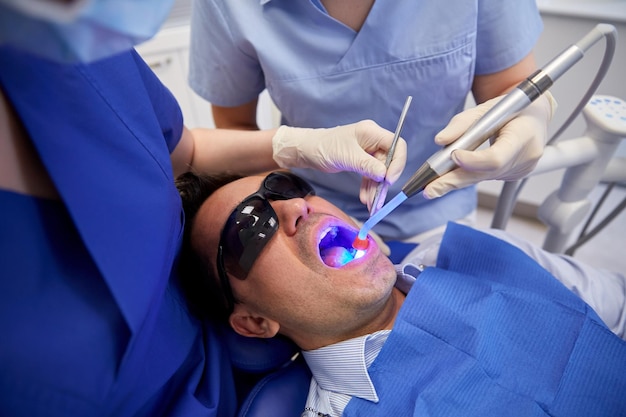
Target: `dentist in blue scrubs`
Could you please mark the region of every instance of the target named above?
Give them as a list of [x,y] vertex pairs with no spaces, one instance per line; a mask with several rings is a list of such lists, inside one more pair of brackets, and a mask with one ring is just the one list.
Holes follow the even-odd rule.
[[[392,198],[425,160],[444,145],[456,139],[506,92],[536,70],[532,50],[543,28],[535,0],[432,0],[410,1],[374,0],[256,0],[240,2],[221,0],[194,0],[190,65],[190,86],[211,103],[216,126],[231,128],[254,128],[258,95],[266,88],[281,113],[283,124],[301,127],[330,127],[369,117],[388,130],[395,130],[406,96],[414,97],[401,134],[408,142],[407,168],[387,193]],[[529,107],[503,128],[490,148],[474,152],[458,151],[453,155],[460,167],[428,186],[423,194],[407,200],[373,228],[384,240],[420,241],[426,232],[451,220],[471,220],[476,204],[475,183],[487,179],[517,180],[532,170],[543,151],[548,123],[554,109],[554,103],[548,94]],[[331,178],[325,173],[308,170],[295,170],[314,186],[318,193],[358,220],[365,221],[369,216],[367,205],[371,204],[373,193],[360,192],[360,178],[352,173],[342,173]],[[480,106],[463,111],[469,93]]]
[[[385,165],[372,154],[387,152],[394,134],[369,121],[323,130],[301,130],[284,127],[271,131],[186,130],[178,103],[131,47],[153,35],[168,13],[172,1],[54,0],[1,0],[0,5],[0,330],[0,416],[233,416],[238,405],[228,355],[214,327],[191,316],[180,293],[174,272],[184,221],[180,198],[174,185],[174,176],[186,170],[258,172],[279,167],[281,158],[273,149],[275,137],[289,139],[299,154],[296,165],[329,171],[354,170],[377,182],[384,178]],[[397,179],[402,170],[407,150],[403,142],[392,167]]]

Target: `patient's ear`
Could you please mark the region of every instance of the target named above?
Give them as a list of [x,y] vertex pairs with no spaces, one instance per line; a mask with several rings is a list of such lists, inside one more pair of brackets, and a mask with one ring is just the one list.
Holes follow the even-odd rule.
[[235,304],[235,307],[229,318],[229,322],[232,328],[239,334],[246,337],[269,338],[276,336],[280,327],[279,323],[275,321],[252,313],[242,304]]

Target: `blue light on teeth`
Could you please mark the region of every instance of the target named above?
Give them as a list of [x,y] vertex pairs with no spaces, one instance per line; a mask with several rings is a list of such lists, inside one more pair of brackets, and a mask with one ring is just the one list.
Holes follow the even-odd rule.
[[344,252],[342,257],[338,260],[338,263],[341,265],[339,266],[343,266],[350,262],[354,259],[352,255],[348,251]]
[[352,252],[346,251],[344,252],[338,262],[340,264],[339,267],[344,266],[348,263],[352,261],[360,258],[364,256],[366,251],[362,250],[358,250],[353,254]]

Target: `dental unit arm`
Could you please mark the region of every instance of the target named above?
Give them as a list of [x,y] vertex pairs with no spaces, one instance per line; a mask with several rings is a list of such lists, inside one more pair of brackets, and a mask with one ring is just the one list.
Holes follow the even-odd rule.
[[[626,183],[626,159],[613,157],[621,141],[626,138],[626,101],[615,97],[597,95],[592,98],[584,109],[583,114],[587,126],[583,136],[560,141],[553,145],[548,146],[531,176],[563,168],[565,169],[559,188],[553,192],[543,201],[538,210],[538,217],[548,227],[542,248],[550,252],[572,254],[566,250],[567,243],[575,228],[580,225],[592,206],[588,197],[596,186],[603,181],[610,183]],[[615,215],[621,211],[626,203],[623,201],[614,211]],[[604,221],[609,222],[613,217],[607,216]],[[576,242],[574,246],[579,246],[583,242]]]
[[522,82],[478,120],[457,140],[431,156],[413,175],[406,183],[400,192],[364,223],[355,241],[363,241],[370,229],[408,198],[413,196],[424,189],[430,182],[450,171],[456,167],[451,157],[452,152],[457,149],[474,150],[493,135],[509,121],[551,87],[553,83],[576,63],[583,58],[585,52],[600,40],[606,38],[608,44],[614,47],[616,36],[616,30],[614,26],[607,24],[599,24],[575,44],[570,46],[550,61],[544,68],[537,71]]

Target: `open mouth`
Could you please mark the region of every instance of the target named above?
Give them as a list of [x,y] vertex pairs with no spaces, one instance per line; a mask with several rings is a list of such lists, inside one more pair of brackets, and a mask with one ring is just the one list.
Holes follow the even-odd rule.
[[343,266],[348,263],[363,256],[365,251],[354,249],[352,244],[357,235],[357,233],[349,229],[337,226],[331,226],[323,231],[320,237],[318,246],[321,259],[328,266],[337,268]]

